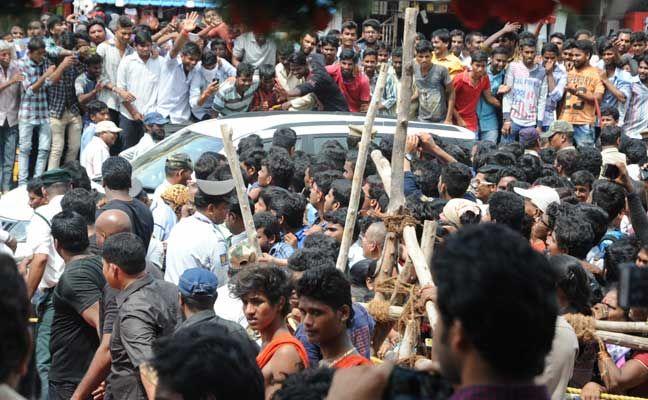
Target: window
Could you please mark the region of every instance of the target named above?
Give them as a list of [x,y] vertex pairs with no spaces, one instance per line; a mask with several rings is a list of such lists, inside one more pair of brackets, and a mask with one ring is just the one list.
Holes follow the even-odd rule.
[[219,152],[223,149],[222,140],[217,138],[191,132],[185,134],[157,146],[140,157],[133,164],[133,175],[140,180],[144,188],[148,191],[154,191],[165,179],[164,165],[168,155],[179,152],[187,153],[194,163],[206,151]]

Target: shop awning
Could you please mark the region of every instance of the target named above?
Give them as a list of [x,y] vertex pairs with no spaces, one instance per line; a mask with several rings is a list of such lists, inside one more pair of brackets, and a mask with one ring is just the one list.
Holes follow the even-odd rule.
[[[214,7],[220,5],[220,0],[195,0],[191,1],[183,0],[123,0],[123,4],[126,6],[145,6],[168,7],[193,7],[197,8]],[[101,4],[111,4],[122,3],[122,1],[114,0],[95,0],[96,3]]]

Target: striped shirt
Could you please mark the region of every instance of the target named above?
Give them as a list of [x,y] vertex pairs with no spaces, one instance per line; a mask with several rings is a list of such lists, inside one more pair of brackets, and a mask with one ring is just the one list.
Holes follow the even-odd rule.
[[220,87],[218,92],[214,95],[213,109],[219,113],[219,116],[226,116],[234,113],[245,112],[247,111],[253,98],[255,92],[258,87],[258,80],[255,79],[251,86],[244,92],[242,96],[238,93],[235,83],[226,82]]
[[624,131],[628,137],[642,139],[641,132],[648,130],[648,87],[643,82],[639,81],[632,84],[631,89],[631,98],[629,101],[624,127]]
[[31,58],[27,58],[22,61],[20,67],[25,79],[22,83],[24,91],[22,96],[19,113],[19,121],[24,122],[29,122],[35,124],[41,124],[48,123],[49,119],[47,96],[46,88],[51,84],[48,78],[41,87],[37,91],[33,91],[31,87],[45,72],[49,67],[48,59],[44,59],[40,64],[36,64]]
[[606,88],[601,103],[601,108],[608,107],[616,108],[619,112],[619,126],[622,126],[625,119],[625,115],[627,110],[628,100],[631,96],[632,88],[631,89],[632,83],[638,81],[638,78],[632,76],[631,74],[620,68],[616,68],[613,76],[607,79],[620,91],[626,96],[626,103],[620,103],[614,94]]
[[[107,82],[112,83],[115,87],[117,84],[117,76],[118,68],[123,56],[127,56],[135,51],[129,44],[125,49],[124,54],[120,54],[120,50],[116,47],[115,39],[110,39],[98,45],[95,52],[103,58],[102,73],[100,80],[102,82]],[[109,90],[103,90],[98,93],[98,100],[105,102],[110,109],[117,111],[120,109],[121,100],[117,94]]]

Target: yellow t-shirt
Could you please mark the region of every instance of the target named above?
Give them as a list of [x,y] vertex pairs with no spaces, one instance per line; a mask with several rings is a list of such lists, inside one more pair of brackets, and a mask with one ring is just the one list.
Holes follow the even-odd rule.
[[432,61],[433,63],[441,65],[447,68],[451,79],[456,75],[464,71],[464,67],[460,59],[452,53],[448,53],[445,57],[441,58],[437,58],[435,53],[433,54]]
[[[595,103],[587,102],[579,97],[565,91],[564,107],[560,119],[577,125],[588,124],[594,124],[596,117]],[[577,91],[581,93],[602,95],[605,89],[603,83],[601,82],[599,70],[593,66],[589,66],[579,71],[573,69],[568,73],[567,84],[575,84]]]

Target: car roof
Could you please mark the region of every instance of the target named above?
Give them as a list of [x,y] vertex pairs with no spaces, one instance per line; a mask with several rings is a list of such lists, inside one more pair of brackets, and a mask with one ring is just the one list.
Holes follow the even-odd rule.
[[[228,124],[233,130],[233,138],[234,142],[243,137],[256,133],[263,139],[271,138],[275,130],[281,128],[290,128],[294,130],[300,135],[312,135],[321,133],[348,132],[347,125],[364,125],[366,115],[357,113],[327,112],[252,112],[237,114],[222,118],[207,120],[189,126],[178,132],[189,131],[213,137],[221,137],[221,125]],[[429,132],[441,138],[462,141],[475,141],[475,133],[467,129],[452,125],[415,121],[409,121],[408,126],[408,133]],[[379,134],[394,134],[398,121],[394,118],[376,117],[373,124]]]
[[29,221],[32,217],[34,213],[33,209],[29,205],[29,197],[26,189],[27,185],[22,185],[8,192],[1,197],[0,198],[0,218],[18,221]]

